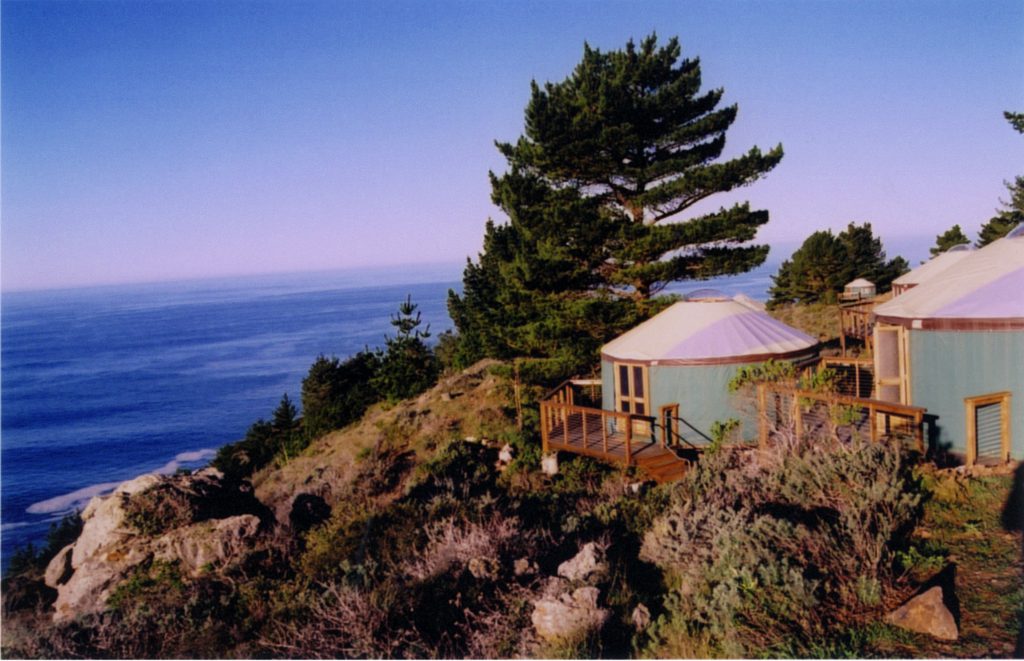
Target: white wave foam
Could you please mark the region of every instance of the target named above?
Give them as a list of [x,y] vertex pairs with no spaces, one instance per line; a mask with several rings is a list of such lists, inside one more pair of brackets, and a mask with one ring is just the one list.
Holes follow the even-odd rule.
[[207,448],[194,451],[189,451],[177,454],[175,458],[156,470],[155,472],[159,474],[168,474],[173,473],[179,469],[183,464],[203,461],[211,458],[216,455],[216,450]]
[[[85,487],[72,492],[35,503],[29,506],[26,511],[30,514],[50,514],[70,512],[84,507],[92,497],[110,492],[122,482],[108,482]],[[198,450],[182,452],[177,455],[169,462],[152,472],[159,474],[171,474],[178,470],[182,465],[204,461],[209,459],[216,455],[216,450],[205,448]]]
[[41,501],[28,506],[26,512],[30,514],[51,514],[63,512],[70,512],[85,506],[92,497],[112,491],[121,482],[108,482],[85,487],[66,494]]
[[16,522],[12,523],[6,523],[0,524],[0,532],[6,532],[6,531],[31,525],[31,522]]

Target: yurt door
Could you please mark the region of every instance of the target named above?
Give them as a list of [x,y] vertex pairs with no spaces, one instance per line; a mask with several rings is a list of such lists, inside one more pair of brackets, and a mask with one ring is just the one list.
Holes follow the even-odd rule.
[[[615,395],[617,410],[624,413],[631,413],[638,416],[650,416],[648,370],[646,366],[638,365],[616,364],[615,375]],[[650,421],[634,419],[632,432],[633,436],[651,436],[652,430]]]
[[902,326],[886,326],[878,324],[875,329],[875,391],[877,399],[897,403],[909,404],[909,385],[907,376],[909,371],[906,331]]

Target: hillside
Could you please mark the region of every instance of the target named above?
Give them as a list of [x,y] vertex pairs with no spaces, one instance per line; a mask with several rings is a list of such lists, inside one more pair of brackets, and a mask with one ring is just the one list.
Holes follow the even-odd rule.
[[[1000,516],[1012,487],[1011,475],[942,470],[907,463],[893,447],[797,444],[763,453],[724,450],[710,455],[680,483],[656,488],[631,472],[564,455],[555,477],[538,471],[538,438],[528,429],[517,432],[502,364],[489,360],[447,377],[418,398],[371,408],[360,421],[319,438],[297,456],[284,458],[239,484],[208,470],[189,476],[138,478],[88,506],[80,536],[44,568],[4,580],[3,656],[7,657],[482,657],[873,656],[1004,656],[1011,653],[1024,603],[1020,533],[1003,531]],[[945,642],[884,624],[885,614],[952,566],[959,605],[959,639]]]

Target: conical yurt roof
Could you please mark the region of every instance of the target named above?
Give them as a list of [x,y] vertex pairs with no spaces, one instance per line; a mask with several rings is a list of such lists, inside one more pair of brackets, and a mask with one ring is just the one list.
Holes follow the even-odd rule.
[[810,353],[819,344],[815,339],[771,317],[765,313],[728,298],[680,301],[602,347],[602,358],[606,360],[658,365],[687,365],[753,362],[775,358],[793,357]]
[[948,268],[949,268],[974,252],[968,244],[963,244],[939,254],[923,264],[893,280],[893,285],[919,285],[935,277]]
[[972,252],[930,279],[875,309],[878,320],[884,323],[898,323],[915,328],[984,330],[989,329],[1024,328],[1024,235],[1010,235]]

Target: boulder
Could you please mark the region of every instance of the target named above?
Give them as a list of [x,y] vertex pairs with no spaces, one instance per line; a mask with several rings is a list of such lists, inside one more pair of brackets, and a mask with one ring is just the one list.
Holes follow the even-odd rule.
[[[251,547],[260,530],[261,518],[252,512],[260,507],[247,485],[225,481],[218,471],[207,469],[190,476],[166,476],[146,475],[121,484],[109,496],[93,498],[82,513],[83,528],[78,539],[59,553],[46,568],[45,581],[57,589],[53,620],[59,623],[85,614],[102,611],[117,586],[137,568],[155,560],[179,563],[183,570],[195,576],[206,570],[227,565]],[[125,521],[133,498],[140,498],[158,517],[165,502],[183,508],[173,527],[158,534],[145,534]]]
[[898,627],[921,633],[925,633],[943,640],[956,640],[958,636],[958,627],[953,615],[944,603],[942,586],[935,586],[909,600],[902,606],[888,615],[886,621]]
[[552,476],[558,474],[558,461],[556,453],[542,457],[541,464],[542,472],[547,475]]
[[651,619],[651,615],[649,609],[642,603],[636,606],[632,612],[631,616],[631,620],[637,632],[643,631],[645,629],[649,626]]
[[534,609],[531,618],[535,631],[540,638],[550,642],[570,640],[590,632],[599,630],[609,618],[609,611],[598,607],[599,590],[594,587],[581,587],[570,593],[565,593],[557,598],[543,598],[534,602]]
[[244,514],[228,518],[206,521],[182,528],[176,529],[157,539],[154,552],[154,559],[172,562],[179,561],[184,569],[195,577],[210,568],[218,568],[234,559],[250,547],[259,530],[260,522],[259,518],[251,514]]
[[607,574],[609,567],[605,560],[604,550],[598,547],[595,542],[587,542],[574,557],[560,564],[557,570],[557,574],[571,582],[577,583],[596,582],[601,580]]
[[101,548],[131,536],[133,532],[123,528],[125,514],[124,505],[131,496],[144,491],[160,483],[162,479],[156,475],[143,475],[120,485],[108,496],[92,498],[81,514],[83,525],[82,530],[74,545],[71,563],[72,567],[76,569],[84,563],[86,559],[96,554]]
[[71,563],[74,544],[70,544],[65,547],[48,563],[44,576],[44,583],[51,588],[55,588],[68,580],[73,572],[73,568]]

